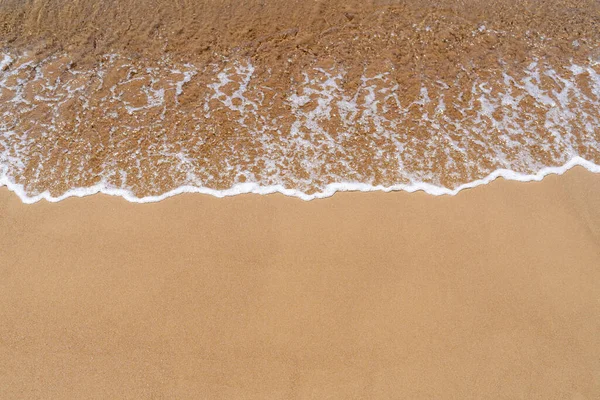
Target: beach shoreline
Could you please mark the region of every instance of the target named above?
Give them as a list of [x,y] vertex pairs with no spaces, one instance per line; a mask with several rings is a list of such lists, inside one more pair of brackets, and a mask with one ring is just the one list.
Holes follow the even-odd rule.
[[600,3],[596,0],[311,0],[138,0],[0,0],[0,399],[600,399]]
[[102,191],[122,195],[133,201],[162,199],[166,194],[194,191],[216,194],[280,191],[306,199],[330,195],[334,190],[385,188],[428,191],[438,195],[500,175],[537,178],[546,169],[557,169],[574,161],[598,172],[600,157],[598,130],[600,123],[600,37],[595,16],[600,14],[600,4],[591,0],[530,2],[474,0],[464,1],[270,1],[175,2],[163,0],[92,2],[45,1],[34,2],[10,1],[0,7],[0,185],[9,185],[23,200],[34,201],[43,196],[50,200]]

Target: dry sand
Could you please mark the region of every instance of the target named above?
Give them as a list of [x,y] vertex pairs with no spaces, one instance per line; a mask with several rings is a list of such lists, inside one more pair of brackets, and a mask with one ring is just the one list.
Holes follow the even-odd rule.
[[141,399],[341,399],[358,398],[597,399],[600,393],[600,178],[579,168],[561,177],[550,176],[541,183],[498,182],[449,197],[434,197],[420,193],[341,193],[329,199],[307,202],[281,196],[242,196],[220,199],[199,195],[181,195],[159,203],[140,205],[101,195],[49,204],[22,205],[16,196],[3,189],[0,194],[0,399],[124,398]]

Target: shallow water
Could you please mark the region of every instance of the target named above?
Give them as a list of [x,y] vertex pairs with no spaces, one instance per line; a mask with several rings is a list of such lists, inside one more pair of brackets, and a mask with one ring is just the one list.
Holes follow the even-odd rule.
[[[415,69],[414,65],[392,62],[383,54],[360,67],[362,60],[315,56],[301,69],[296,54],[273,65],[241,53],[206,62],[164,56],[155,58],[114,53],[99,55],[95,63],[79,65],[77,57],[63,50],[44,56],[12,49],[0,56],[0,181],[28,202],[101,192],[120,195],[132,201],[153,201],[185,191],[208,193],[219,196],[250,192],[261,193],[280,192],[305,199],[325,197],[339,190],[424,190],[432,194],[454,194],[462,189],[491,181],[495,176],[524,180],[539,179],[547,173],[559,173],[576,164],[598,172],[600,163],[600,65],[595,57],[548,58],[538,51],[529,51],[518,64],[500,52],[458,63],[442,57],[434,69]],[[479,43],[489,36],[501,40],[509,34],[475,23],[468,39]],[[412,29],[420,35],[428,35],[433,28],[422,24]],[[400,34],[392,30],[385,33],[391,41]],[[575,39],[569,45],[576,50],[581,44]]]

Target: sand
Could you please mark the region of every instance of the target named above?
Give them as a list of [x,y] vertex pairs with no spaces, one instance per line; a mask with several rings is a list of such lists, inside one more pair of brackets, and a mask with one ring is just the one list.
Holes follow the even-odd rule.
[[[600,177],[577,167],[560,177],[550,176],[540,183],[496,182],[452,196],[436,197],[421,193],[339,193],[328,199],[307,202],[279,195],[247,195],[221,199],[200,195],[180,195],[155,204],[135,204],[104,195],[25,205],[12,192],[0,187],[0,399],[599,399],[600,391]],[[406,171],[395,164],[368,164],[376,153],[398,160],[366,123],[364,130],[350,134],[334,117],[324,125],[336,145],[344,138],[352,172],[334,170],[341,154],[311,145],[305,154],[283,140],[294,124],[288,102],[307,70],[338,68],[347,72],[339,90],[355,94],[364,77],[386,71],[402,95],[403,104],[419,104],[424,82],[445,83],[427,93],[435,100],[445,96],[444,110],[432,102],[415,107],[399,131],[416,146],[400,153],[415,156],[403,166],[426,165],[437,182],[451,188],[458,173],[472,181],[504,166],[502,154],[521,172],[523,160],[535,160],[534,165],[561,165],[560,156],[577,154],[598,164],[597,127],[596,104],[563,105],[571,117],[546,111],[531,94],[515,106],[520,118],[512,125],[525,127],[507,151],[481,152],[502,138],[501,132],[478,126],[485,136],[463,147],[476,153],[446,160],[450,148],[423,120],[457,118],[467,124],[450,139],[460,143],[471,130],[471,94],[481,81],[503,94],[504,73],[522,79],[534,61],[575,75],[569,65],[589,65],[588,76],[600,74],[598,0],[515,1],[319,0],[175,0],[0,0],[0,45],[3,75],[25,64],[20,73],[0,84],[4,174],[36,193],[48,190],[57,196],[74,187],[87,187],[106,181],[114,187],[134,188],[138,194],[159,194],[185,184],[193,166],[211,176],[224,173],[214,182],[199,178],[206,186],[225,189],[266,172],[260,158],[267,139],[283,138],[282,153],[265,158],[282,163],[290,153],[297,158],[280,168],[287,188],[299,179],[386,183],[404,182],[381,170]],[[206,104],[214,115],[203,115],[212,75],[199,73],[187,81],[170,67],[191,62],[200,71],[219,71],[237,63],[254,67],[256,97],[274,107],[258,113],[277,128],[266,138],[236,128],[237,111],[221,100]],[[146,94],[156,64],[171,72],[158,83],[169,87],[160,111]],[[138,72],[116,64],[103,79],[98,65],[119,57]],[[555,96],[566,86],[542,76],[539,86]],[[307,160],[337,173],[326,178],[303,169]],[[589,98],[593,90],[580,68],[575,84]],[[137,74],[140,81],[118,93],[110,91]],[[59,97],[79,87],[84,87],[72,103]],[[170,158],[156,159],[156,149],[169,144]],[[188,166],[177,171],[180,154],[189,154]],[[557,134],[545,119],[549,115],[564,132]],[[238,83],[223,89],[224,99],[236,90]],[[263,86],[273,91],[272,98],[260,97]],[[233,176],[236,166],[252,174]],[[305,103],[307,112],[320,102]],[[562,140],[580,136],[576,144]]]
[[600,397],[600,178],[578,167],[561,177],[551,176],[540,183],[497,182],[452,196],[436,197],[420,193],[338,193],[332,198],[307,202],[279,195],[265,196],[249,195],[220,199],[199,195],[180,195],[159,203],[139,205],[103,195],[27,206],[5,189],[0,190],[0,399],[130,398],[135,399],[316,399],[457,398],[592,399]]

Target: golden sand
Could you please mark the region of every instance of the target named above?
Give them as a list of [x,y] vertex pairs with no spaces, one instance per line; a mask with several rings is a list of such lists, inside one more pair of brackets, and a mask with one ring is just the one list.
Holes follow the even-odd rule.
[[550,176],[540,183],[497,182],[452,196],[436,197],[418,193],[340,193],[329,199],[306,202],[278,195],[262,196],[251,195],[220,199],[199,195],[181,195],[158,203],[139,205],[102,195],[26,206],[4,189],[0,194],[0,399],[52,398],[213,399],[375,399],[398,398],[423,399],[597,399],[600,395],[600,246],[600,179],[578,167],[561,177]]
[[[600,399],[600,178],[580,167],[533,183],[498,181],[451,196],[434,197],[423,193],[339,193],[329,199],[306,202],[280,195],[246,195],[224,198],[184,194],[153,204],[135,204],[104,195],[24,205],[15,194],[0,188],[0,399]],[[452,188],[501,168],[533,174],[542,167],[560,165],[577,155],[599,165],[600,87],[600,3],[594,0],[343,1],[199,0],[0,0],[0,178],[32,196],[47,191],[56,197],[73,188],[102,184],[138,195],[159,194],[186,184],[225,190],[238,183],[281,184],[314,194],[332,182],[356,182],[386,185],[419,181]],[[342,115],[350,95],[359,111],[351,118]],[[315,122],[311,111],[331,106],[325,117]],[[333,85],[327,73],[345,72]],[[316,93],[335,86],[335,95]]]

